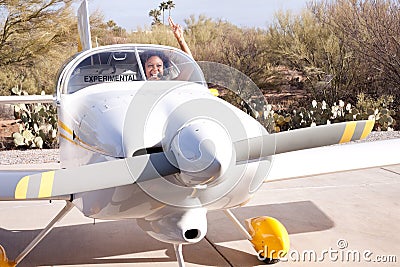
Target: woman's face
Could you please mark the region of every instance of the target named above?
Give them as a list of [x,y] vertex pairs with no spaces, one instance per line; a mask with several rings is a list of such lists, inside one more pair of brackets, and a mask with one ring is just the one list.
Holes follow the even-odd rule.
[[150,56],[145,63],[145,73],[148,80],[160,80],[163,74],[163,61],[157,56]]

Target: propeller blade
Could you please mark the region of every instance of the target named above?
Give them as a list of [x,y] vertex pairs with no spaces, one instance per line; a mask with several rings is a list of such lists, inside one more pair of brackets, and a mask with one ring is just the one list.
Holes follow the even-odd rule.
[[242,140],[235,142],[236,156],[236,161],[238,162],[258,159],[276,154],[324,146],[359,140],[366,138],[371,131],[374,125],[374,120],[366,120],[364,121],[355,121],[305,128],[273,134]]
[[23,177],[16,183],[14,195],[15,199],[28,199],[49,198],[66,195],[109,188],[131,184],[139,181],[143,181],[162,177],[179,172],[176,167],[176,162],[169,162],[175,159],[171,152],[161,152],[159,153],[148,154],[112,161],[104,162],[68,169],[64,169],[39,173]]

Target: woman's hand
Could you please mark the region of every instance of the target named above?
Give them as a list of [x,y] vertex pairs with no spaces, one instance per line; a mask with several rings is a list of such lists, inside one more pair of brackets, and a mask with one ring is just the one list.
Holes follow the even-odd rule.
[[187,53],[192,59],[193,57],[189,48],[184,38],[183,30],[181,26],[179,24],[175,24],[171,17],[168,17],[169,24],[172,30],[174,35],[178,42],[182,50],[186,53]]
[[179,24],[175,24],[171,17],[168,17],[169,24],[174,34],[175,37],[178,41],[182,41],[180,40],[184,39],[183,33],[183,29],[182,28]]

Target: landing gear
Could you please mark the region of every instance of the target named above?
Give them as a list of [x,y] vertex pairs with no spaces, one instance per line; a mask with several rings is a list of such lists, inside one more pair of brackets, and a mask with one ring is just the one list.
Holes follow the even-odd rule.
[[0,245],[0,267],[13,267],[20,263],[36,246],[51,230],[57,222],[63,218],[73,207],[73,205],[70,201],[66,201],[66,205],[65,206],[44,229],[40,232],[38,236],[36,236],[26,248],[18,255],[14,261],[9,261],[6,255],[4,248]]
[[178,264],[179,267],[185,267],[185,264],[182,251],[182,246],[184,245],[180,244],[174,244],[174,249]]
[[283,257],[288,253],[290,245],[289,237],[286,228],[277,220],[271,217],[264,216],[252,218],[247,220],[246,221],[248,231],[246,230],[230,210],[225,210],[225,214],[230,218],[239,229],[253,245],[257,253],[260,260],[267,264],[273,264],[279,262],[279,259]]

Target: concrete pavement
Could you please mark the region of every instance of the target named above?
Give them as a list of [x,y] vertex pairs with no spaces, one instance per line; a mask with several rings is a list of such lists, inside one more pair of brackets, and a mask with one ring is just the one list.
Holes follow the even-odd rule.
[[[400,261],[399,243],[400,238],[398,222],[400,221],[400,164],[379,168],[367,169],[314,176],[289,180],[266,182],[251,201],[244,207],[232,211],[242,221],[247,218],[264,215],[272,216],[280,220],[287,228],[291,241],[291,249],[286,262],[281,262],[274,266],[398,266]],[[75,207],[31,253],[19,266],[177,266],[172,246],[156,241],[140,230],[135,221],[94,221],[83,216]],[[208,213],[208,233],[205,239],[195,245],[183,246],[184,257],[188,266],[262,266],[251,245],[225,216],[222,211]],[[38,202],[0,202],[0,243],[6,248],[9,258],[14,258],[20,252],[63,206],[63,201],[40,201]]]

